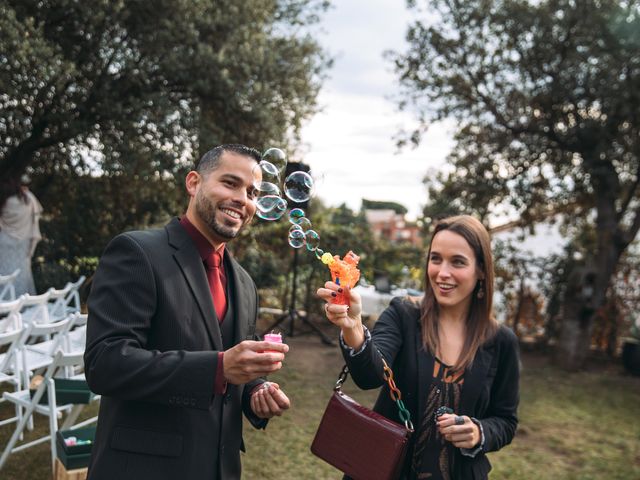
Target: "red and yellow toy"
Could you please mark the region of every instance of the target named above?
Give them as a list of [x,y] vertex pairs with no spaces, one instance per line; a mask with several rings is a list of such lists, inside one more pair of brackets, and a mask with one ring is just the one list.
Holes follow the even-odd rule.
[[355,286],[360,277],[360,272],[357,267],[359,260],[359,256],[350,251],[341,260],[339,255],[332,256],[329,252],[322,254],[321,260],[330,269],[333,282],[341,286],[343,291],[334,298],[332,303],[337,304],[346,305],[350,305],[350,295],[349,290]]

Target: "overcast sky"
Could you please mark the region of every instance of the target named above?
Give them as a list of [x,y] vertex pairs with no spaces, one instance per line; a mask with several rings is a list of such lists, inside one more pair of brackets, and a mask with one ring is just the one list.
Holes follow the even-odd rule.
[[319,103],[323,110],[314,117],[303,130],[304,161],[311,166],[312,173],[317,180],[317,193],[328,205],[335,206],[345,203],[354,210],[360,209],[362,199],[399,202],[407,208],[412,219],[418,216],[426,198],[426,191],[421,181],[426,173],[442,165],[452,145],[451,134],[443,125],[433,125],[418,149],[406,148],[398,154],[394,139],[400,128],[411,129],[416,120],[408,113],[400,113],[391,97],[398,93],[398,84],[390,62],[382,58],[385,50],[406,51],[404,38],[411,16],[401,0],[339,0],[323,17],[321,31],[316,35],[319,41],[336,60],[319,96]]

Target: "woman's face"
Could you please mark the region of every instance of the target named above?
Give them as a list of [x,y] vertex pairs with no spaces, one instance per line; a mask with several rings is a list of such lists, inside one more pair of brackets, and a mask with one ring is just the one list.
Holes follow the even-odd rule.
[[471,297],[481,273],[477,267],[476,256],[467,241],[460,235],[449,230],[442,230],[435,235],[432,242],[430,256],[428,260],[428,278],[440,308],[468,308],[471,302]]

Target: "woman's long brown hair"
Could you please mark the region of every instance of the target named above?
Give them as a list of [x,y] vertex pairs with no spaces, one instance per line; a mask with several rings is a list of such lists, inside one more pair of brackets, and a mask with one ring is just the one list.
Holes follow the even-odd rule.
[[[439,307],[428,277],[428,267],[433,239],[438,232],[448,230],[462,236],[467,242],[476,256],[476,266],[483,274],[478,282],[471,295],[471,302],[466,323],[466,334],[461,354],[453,367],[453,371],[463,371],[471,365],[479,347],[494,335],[498,328],[493,312],[494,270],[489,233],[480,221],[469,215],[462,215],[442,219],[436,223],[427,255],[427,266],[425,274],[425,292],[420,306],[421,314],[422,337],[424,346],[433,356],[437,355],[439,340]],[[484,294],[483,298],[478,298],[478,291],[482,287]]]

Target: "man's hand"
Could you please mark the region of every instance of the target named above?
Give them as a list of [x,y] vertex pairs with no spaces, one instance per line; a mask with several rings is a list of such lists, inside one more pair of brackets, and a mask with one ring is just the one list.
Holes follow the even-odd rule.
[[281,416],[284,411],[290,408],[290,401],[286,395],[280,389],[278,383],[266,382],[254,390],[251,396],[250,404],[253,411],[259,418],[267,419],[276,416]]
[[282,362],[289,348],[286,344],[258,341],[244,341],[224,352],[223,367],[223,373],[226,380],[232,384],[243,384],[274,372],[278,370],[282,367]]

